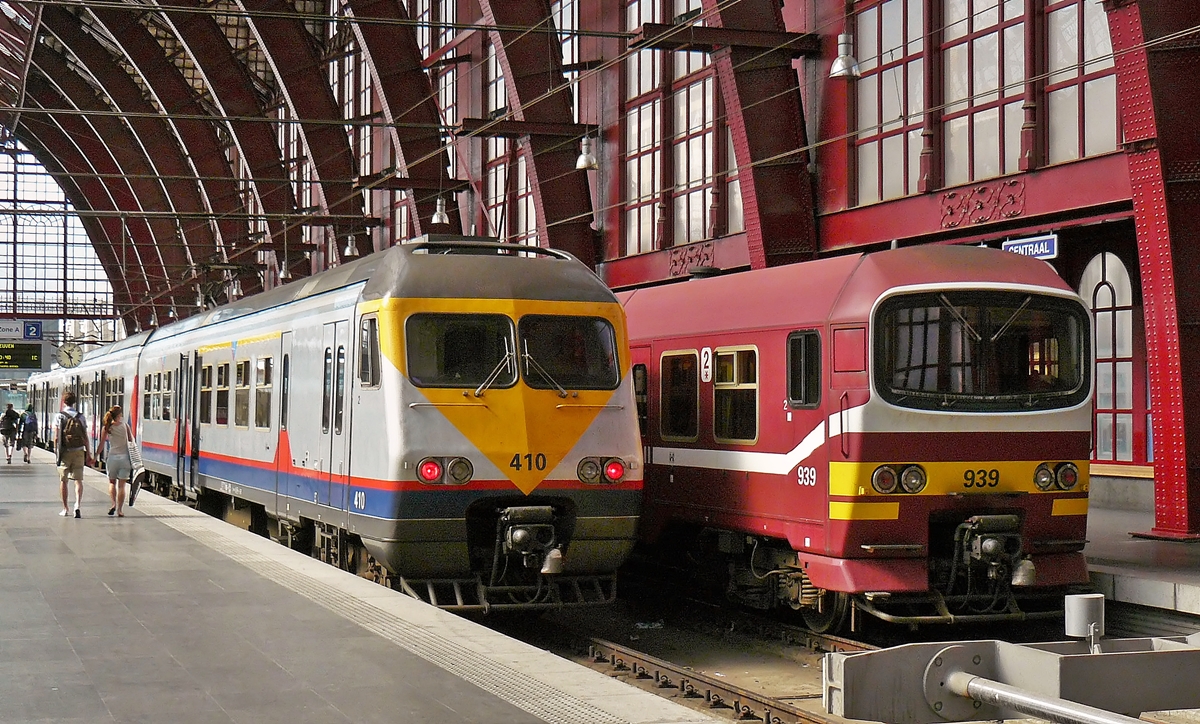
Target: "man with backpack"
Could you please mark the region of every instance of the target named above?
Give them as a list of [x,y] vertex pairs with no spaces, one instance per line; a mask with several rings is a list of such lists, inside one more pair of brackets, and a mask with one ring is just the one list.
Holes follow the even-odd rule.
[[8,403],[5,411],[0,417],[0,434],[3,438],[4,448],[8,463],[11,464],[11,460],[13,449],[15,445],[18,431],[18,426],[20,418],[12,403]]
[[24,463],[30,463],[31,450],[37,438],[38,432],[38,420],[32,404],[28,404],[26,408],[25,412],[20,415],[18,449],[23,449],[24,453]]
[[85,465],[91,461],[92,454],[86,419],[83,415],[74,409],[76,394],[69,390],[62,394],[62,410],[55,416],[53,434],[60,480],[61,497],[64,509],[58,514],[64,517],[68,516],[68,477],[75,478],[75,495],[74,518],[81,518],[80,506],[83,489],[83,470]]

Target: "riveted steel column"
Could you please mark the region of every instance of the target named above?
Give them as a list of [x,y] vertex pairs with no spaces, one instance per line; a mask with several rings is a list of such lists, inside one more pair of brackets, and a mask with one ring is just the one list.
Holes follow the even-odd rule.
[[[790,51],[727,47],[713,53],[725,105],[726,121],[731,133],[740,184],[748,250],[752,268],[762,268],[811,258],[816,250],[816,227],[812,180],[808,169],[809,153],[796,151],[807,144],[798,78]],[[716,0],[701,0],[710,23],[726,28],[765,31],[785,31],[779,4],[773,0],[741,0],[735,3],[720,3]]]
[[1193,47],[1162,46],[1147,52],[1142,44],[1200,21],[1200,11],[1188,0],[1148,0],[1141,3],[1111,2],[1107,4],[1110,32],[1116,60],[1119,108],[1123,125],[1134,206],[1142,286],[1151,397],[1155,483],[1155,527],[1147,536],[1177,539],[1200,537],[1200,461],[1193,459],[1200,449],[1200,295],[1196,294],[1195,273],[1200,266],[1200,248],[1194,243],[1200,232],[1200,161],[1191,114],[1200,100],[1200,53]]

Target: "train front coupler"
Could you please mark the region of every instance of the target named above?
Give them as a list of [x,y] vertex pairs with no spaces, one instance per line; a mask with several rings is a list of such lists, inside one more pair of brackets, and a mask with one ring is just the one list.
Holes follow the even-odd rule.
[[512,506],[501,510],[497,521],[493,573],[503,569],[502,559],[519,560],[524,570],[538,570],[540,574],[552,575],[563,572],[563,546],[559,541],[556,512],[552,506]]
[[[1023,552],[1020,517],[1016,515],[977,515],[969,518],[957,527],[955,533],[955,559],[952,570],[962,566],[962,572],[969,580],[982,565],[986,578],[994,586],[1028,587],[1034,584],[1035,570],[1032,560]],[[952,573],[949,585],[953,588],[957,576]]]

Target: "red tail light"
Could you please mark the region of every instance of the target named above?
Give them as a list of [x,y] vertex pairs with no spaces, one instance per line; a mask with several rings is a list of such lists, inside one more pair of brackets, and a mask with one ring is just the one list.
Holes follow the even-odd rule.
[[618,482],[624,477],[626,469],[624,462],[616,458],[608,460],[604,467],[604,474],[607,479],[612,482]]
[[443,471],[441,463],[433,459],[426,459],[420,463],[417,469],[418,477],[424,482],[431,483],[440,479]]

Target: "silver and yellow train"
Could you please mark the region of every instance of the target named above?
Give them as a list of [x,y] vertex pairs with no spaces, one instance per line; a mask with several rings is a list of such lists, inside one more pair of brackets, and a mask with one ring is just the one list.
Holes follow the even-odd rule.
[[423,238],[93,351],[74,369],[57,368],[30,378],[30,392],[43,421],[50,418],[64,389],[75,388],[94,431],[103,408],[119,403],[129,410],[151,483],[174,498],[195,500],[202,509],[443,607],[460,610],[606,603],[615,596],[615,572],[633,546],[641,502],[642,468],[624,313],[609,289],[581,263],[562,252],[455,238]]

